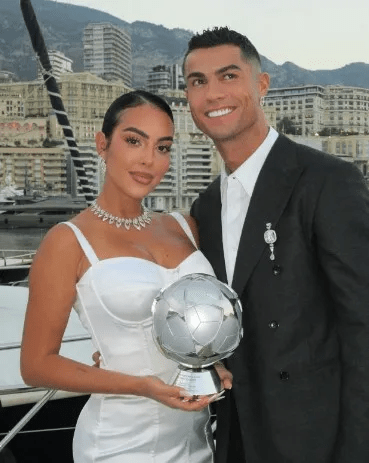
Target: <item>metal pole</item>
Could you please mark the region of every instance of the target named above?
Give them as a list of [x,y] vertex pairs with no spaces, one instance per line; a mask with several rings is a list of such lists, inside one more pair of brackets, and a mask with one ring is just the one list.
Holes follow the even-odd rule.
[[57,390],[49,390],[32,408],[9,432],[0,442],[0,453],[5,447],[16,435],[31,419],[45,404],[46,402],[54,396]]

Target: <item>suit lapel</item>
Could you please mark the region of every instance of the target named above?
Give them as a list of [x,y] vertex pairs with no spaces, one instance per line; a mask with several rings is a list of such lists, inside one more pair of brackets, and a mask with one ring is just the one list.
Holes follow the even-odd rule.
[[246,219],[242,231],[236,262],[232,287],[240,296],[252,272],[261,257],[262,253],[267,245],[264,240],[264,235],[267,223],[271,223],[274,229],[292,193],[294,187],[302,171],[302,167],[297,164],[295,144],[285,137],[280,135],[271,150],[259,175],[250,203]]

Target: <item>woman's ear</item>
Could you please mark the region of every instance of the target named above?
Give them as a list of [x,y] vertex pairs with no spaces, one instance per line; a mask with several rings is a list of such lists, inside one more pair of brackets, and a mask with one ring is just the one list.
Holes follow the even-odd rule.
[[107,147],[107,142],[105,134],[103,132],[99,131],[100,132],[97,132],[95,136],[96,148],[99,155],[105,160],[106,154],[105,152]]

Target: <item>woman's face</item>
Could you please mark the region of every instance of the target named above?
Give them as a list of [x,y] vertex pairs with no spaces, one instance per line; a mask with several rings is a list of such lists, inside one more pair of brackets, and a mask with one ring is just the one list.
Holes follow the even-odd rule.
[[[109,145],[101,131],[97,136],[97,147],[106,163],[106,172],[105,183],[113,184],[120,194],[137,199],[141,199],[151,192],[158,185],[170,166],[170,152],[173,141],[174,126],[168,115],[163,111],[148,104],[126,109],[121,113],[118,123],[114,129]],[[102,147],[99,149],[99,142]]]

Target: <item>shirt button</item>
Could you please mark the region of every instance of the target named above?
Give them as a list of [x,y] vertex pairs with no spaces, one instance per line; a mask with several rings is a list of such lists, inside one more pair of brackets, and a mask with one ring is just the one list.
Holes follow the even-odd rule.
[[279,265],[274,265],[273,268],[273,274],[277,276],[281,274],[282,272],[282,267]]
[[268,325],[269,327],[270,328],[274,330],[278,328],[279,327],[279,323],[277,321],[273,320],[274,321],[270,321]]
[[282,381],[286,381],[290,379],[288,378],[290,377],[288,372],[286,371],[280,371],[280,378]]

